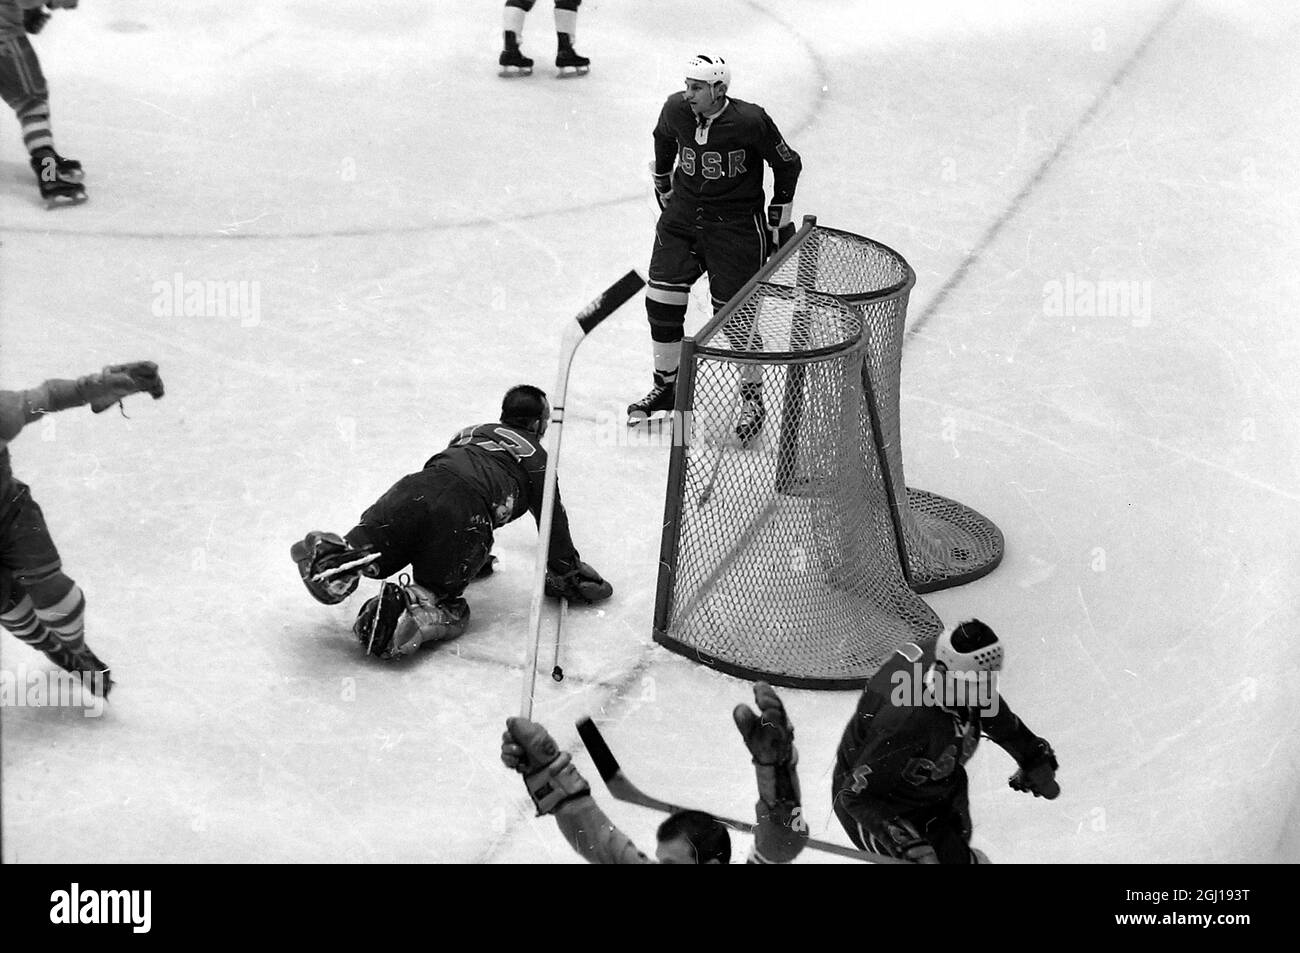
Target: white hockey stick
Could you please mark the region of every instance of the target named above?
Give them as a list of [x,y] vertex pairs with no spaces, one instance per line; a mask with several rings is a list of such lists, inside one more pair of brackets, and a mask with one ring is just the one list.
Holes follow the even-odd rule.
[[557,383],[551,395],[551,414],[542,507],[538,525],[539,541],[534,574],[529,628],[521,702],[521,713],[524,718],[531,718],[534,693],[544,591],[556,494],[556,474],[561,445],[565,402],[570,367],[576,351],[589,332],[607,317],[633,297],[646,283],[635,270],[630,270],[581,311],[565,328],[561,344]]
[[564,676],[563,670],[559,663],[561,647],[569,604],[569,599],[561,597],[556,629],[554,654],[551,676],[554,681],[559,682],[563,680]]
[[[647,795],[628,780],[599,730],[590,717],[585,717],[576,723],[579,735],[612,795],[617,799],[668,814],[678,813],[686,808]],[[810,838],[803,844],[807,848],[846,857],[860,861],[881,864],[910,864],[909,861]],[[756,829],[754,824],[724,817],[708,812],[724,825],[743,833],[751,833]]]

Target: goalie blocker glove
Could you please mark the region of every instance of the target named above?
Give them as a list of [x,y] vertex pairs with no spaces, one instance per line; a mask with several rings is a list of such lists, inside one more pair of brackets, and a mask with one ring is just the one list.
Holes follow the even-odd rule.
[[545,582],[545,594],[552,598],[563,598],[573,602],[592,604],[606,600],[612,596],[613,590],[611,585],[606,581],[588,564],[578,559],[574,563],[558,564],[548,567]]
[[1036,797],[1043,797],[1053,801],[1060,793],[1060,787],[1054,778],[1059,765],[1052,748],[1046,740],[1038,739],[1033,752],[1021,765],[1019,769],[1009,780],[1009,786],[1014,790],[1031,793]]
[[590,795],[590,786],[573,765],[571,755],[566,752],[560,752],[555,741],[541,725],[521,717],[507,718],[507,728],[502,737],[501,759],[506,766],[520,772],[524,777],[525,784],[540,816],[553,812],[567,801]]

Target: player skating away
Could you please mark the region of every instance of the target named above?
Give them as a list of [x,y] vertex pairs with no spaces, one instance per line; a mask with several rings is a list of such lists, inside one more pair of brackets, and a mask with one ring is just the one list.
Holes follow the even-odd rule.
[[[534,60],[522,54],[521,46],[525,16],[533,7],[536,0],[506,0],[503,15],[504,47],[499,57],[500,75],[504,77],[531,75]],[[573,46],[576,30],[577,12],[582,0],[554,0],[554,17],[557,36],[557,51],[555,63],[560,77],[582,75],[589,71],[590,60],[576,53]]]
[[39,60],[27,35],[38,33],[50,16],[43,8],[75,8],[79,0],[0,0],[0,96],[14,111],[21,126],[24,144],[30,155],[30,161],[37,178],[41,196],[48,206],[78,204],[86,199],[82,166],[78,161],[63,157],[55,151],[50,122],[49,93]]
[[[559,828],[574,850],[593,864],[655,863],[612,823],[591,796],[590,787],[543,726],[524,718],[508,718],[500,755],[505,765],[520,772],[540,815],[554,814]],[[779,697],[771,686],[761,681],[753,686],[757,711],[743,704],[736,707],[732,715],[755,765],[759,797],[756,807],[755,841],[748,863],[788,863],[801,852],[808,835],[801,811],[794,731]],[[730,842],[724,826],[712,816],[699,811],[684,811],[671,815],[658,830],[657,863],[728,863],[730,856]]]
[[[792,206],[802,163],[762,107],[728,96],[732,72],[720,56],[696,55],[685,66],[685,92],[668,97],[653,132],[654,151],[653,182],[660,210],[651,258],[646,303],[653,350],[654,376],[651,392],[628,407],[629,425],[673,408],[683,329],[691,286],[707,271],[713,310],[717,312],[754,276],[774,248],[793,237]],[[765,417],[759,368],[744,369],[735,433],[744,445],[758,434]],[[753,329],[728,328],[731,345],[738,350],[761,351],[762,342]],[[763,162],[773,169],[773,197],[764,220]]]
[[62,563],[39,506],[31,497],[29,486],[13,477],[8,445],[25,426],[50,413],[89,404],[97,414],[127,395],[146,391],[156,399],[165,393],[156,364],[147,361],[107,367],[102,372],[74,380],[53,379],[24,391],[0,391],[0,624],[20,640],[41,651],[64,670],[81,674],[95,693],[107,697],[112,685],[109,668],[86,645],[84,634],[85,597],[78,585],[62,571]]
[[971,830],[965,766],[983,734],[1008,751],[1021,768],[1011,779],[1011,787],[1053,799],[1060,793],[1055,778],[1057,762],[1049,743],[1031,732],[996,693],[996,673],[1002,668],[1004,649],[993,630],[976,619],[943,631],[933,646],[904,645],[869,681],[841,738],[833,776],[833,809],[853,842],[859,847],[919,863],[973,863],[987,860],[969,847]]
[[[530,512],[538,519],[541,513],[547,457],[542,441],[552,412],[544,392],[528,384],[511,388],[503,399],[500,421],[464,428],[454,437],[449,447],[428,460],[422,470],[403,477],[362,514],[359,524],[343,536],[314,530],[290,549],[308,591],[323,604],[338,604],[356,589],[361,574],[382,580],[410,566],[412,583],[387,584],[363,605],[353,631],[369,653],[390,659],[412,654],[423,643],[454,639],[465,631],[471,613],[462,593],[471,580],[491,570],[492,531]],[[548,556],[547,594],[585,603],[601,602],[612,595],[612,586],[580,558],[570,536],[568,518],[557,492]]]

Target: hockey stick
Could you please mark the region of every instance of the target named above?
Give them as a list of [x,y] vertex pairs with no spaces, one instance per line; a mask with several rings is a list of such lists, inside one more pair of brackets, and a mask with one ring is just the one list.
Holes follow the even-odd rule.
[[542,508],[538,521],[539,542],[534,573],[529,629],[521,702],[522,717],[531,718],[548,556],[556,495],[556,475],[563,427],[564,407],[570,367],[577,349],[590,331],[635,295],[646,283],[635,270],[630,270],[581,311],[565,328],[561,343],[557,384],[551,395],[551,415]]
[[[321,582],[350,571],[366,566],[380,558],[381,553],[369,552],[343,564],[322,571],[312,576],[312,581]],[[353,553],[363,553],[366,551],[358,550]]]
[[556,629],[555,646],[551,676],[554,681],[559,682],[563,680],[564,674],[559,662],[560,651],[564,628],[567,616],[569,601],[566,597],[561,597]]
[[[686,808],[647,795],[628,780],[593,720],[588,716],[576,722],[579,735],[610,792],[616,799],[668,814],[678,813]],[[804,847],[864,862],[883,864],[909,864],[905,860],[809,838]],[[743,833],[754,833],[755,824],[724,817],[708,812],[724,825]]]

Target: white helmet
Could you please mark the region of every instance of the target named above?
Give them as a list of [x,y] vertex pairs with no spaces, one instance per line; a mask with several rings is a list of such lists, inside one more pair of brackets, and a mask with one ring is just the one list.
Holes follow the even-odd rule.
[[949,672],[994,672],[1002,670],[1004,652],[1001,642],[991,628],[978,620],[972,619],[953,628],[945,628],[936,641],[935,650],[936,661],[943,663]]
[[716,83],[721,83],[729,89],[731,82],[731,72],[724,59],[718,56],[702,54],[697,54],[688,61],[685,72],[685,78],[701,81],[707,83],[711,86]]

